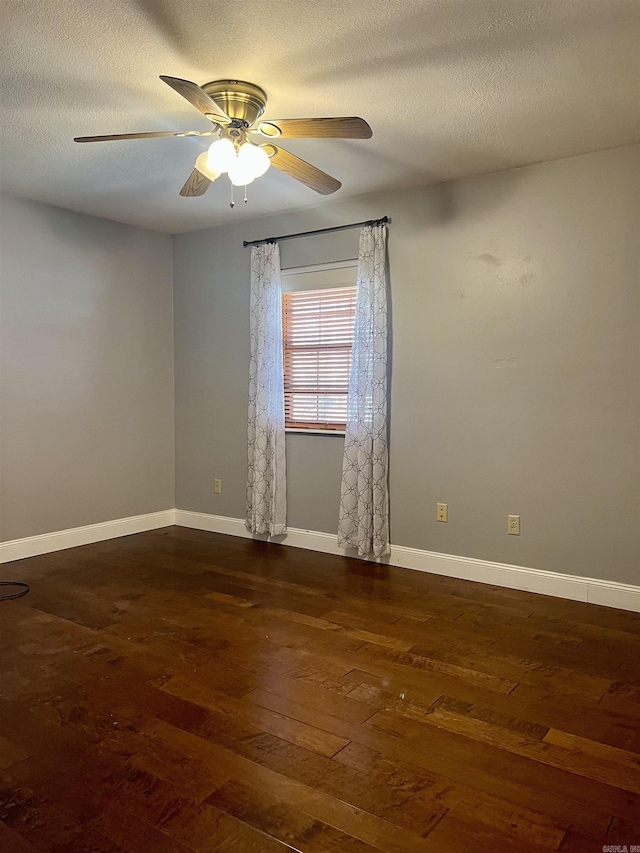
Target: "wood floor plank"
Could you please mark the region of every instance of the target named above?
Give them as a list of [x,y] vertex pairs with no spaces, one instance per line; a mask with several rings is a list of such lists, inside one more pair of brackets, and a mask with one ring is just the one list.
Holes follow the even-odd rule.
[[[242,754],[251,760],[284,775],[288,775],[307,785],[312,786],[385,820],[389,820],[403,829],[425,837],[444,815],[446,810],[442,805],[427,798],[420,798],[420,790],[412,790],[410,798],[403,792],[390,789],[381,774],[364,773],[317,755],[268,735],[264,734],[241,742]],[[381,797],[381,790],[386,793]]]
[[29,753],[24,749],[1,735],[0,736],[0,770],[8,769],[15,764],[24,760],[29,757]]
[[569,812],[573,817],[573,822],[604,832],[612,815],[628,817],[636,814],[640,808],[640,796],[609,783],[582,776],[552,762],[535,760],[535,753],[521,754],[516,750],[498,748],[484,737],[470,738],[468,734],[419,722],[385,711],[379,711],[361,728],[372,728],[378,733],[386,736],[382,748],[386,755],[401,760],[410,761],[431,770],[455,783],[461,766],[474,766],[474,775],[468,778],[469,783],[486,793],[513,799],[531,809],[561,818]]
[[268,792],[247,784],[233,781],[227,784],[208,797],[206,802],[291,848],[304,850],[310,853],[329,853],[333,851],[344,853],[376,853],[374,847],[330,825],[308,815],[285,802],[274,797]]
[[12,830],[0,819],[0,849],[6,851],[11,851],[11,853],[35,853],[44,849],[41,847],[37,847]]
[[376,771],[385,775],[391,786],[409,791],[421,788],[446,809],[440,821],[432,827],[429,838],[433,840],[437,838],[444,847],[456,848],[456,838],[451,836],[445,845],[443,838],[442,825],[452,826],[454,834],[460,820],[464,820],[479,835],[490,836],[497,833],[510,839],[506,847],[528,845],[540,849],[556,849],[566,834],[567,825],[530,810],[518,808],[512,803],[489,797],[480,797],[463,784],[455,785],[446,784],[439,777],[408,762],[387,759],[380,752],[353,742],[336,757],[338,761],[366,773]]
[[265,732],[323,755],[330,757],[348,744],[348,739],[334,735],[314,726],[310,726],[290,718],[248,702],[243,702],[211,689],[194,683],[184,678],[174,677],[162,686],[162,690],[210,709],[221,716],[243,719],[254,728],[251,734]]
[[19,574],[33,586],[28,597],[0,605],[0,850],[129,853],[260,853],[340,851],[346,853],[493,853],[497,851],[582,853],[608,845],[637,843],[640,808],[640,618],[637,614],[222,535],[171,527],[22,560]]
[[[424,722],[465,736],[544,764],[568,771],[577,775],[640,794],[640,764],[628,768],[627,772],[622,773],[618,761],[613,762],[608,758],[611,752],[622,753],[610,747],[606,759],[592,753],[586,756],[582,750],[560,746],[552,740],[534,738],[523,740],[522,736],[516,731],[437,706],[432,712],[424,716]],[[566,741],[575,743],[578,739],[573,736],[565,736]]]
[[58,849],[72,851],[79,853],[127,853],[126,849],[105,837],[87,823],[83,823],[62,810],[48,798],[36,792],[26,785],[0,789],[0,820],[17,835],[37,848],[46,851]]
[[400,674],[409,671],[441,675],[462,680],[469,684],[502,693],[509,693],[517,686],[518,681],[483,671],[471,665],[466,666],[452,663],[426,655],[414,653],[401,653],[368,645],[357,651],[353,658],[357,665],[364,668],[370,661],[393,673]]

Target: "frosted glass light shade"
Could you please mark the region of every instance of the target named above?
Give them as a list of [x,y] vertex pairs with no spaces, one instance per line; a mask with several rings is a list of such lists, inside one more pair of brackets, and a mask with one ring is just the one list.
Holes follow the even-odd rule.
[[246,163],[241,162],[240,158],[237,158],[235,163],[228,169],[228,176],[234,186],[244,186],[250,184],[254,179],[253,173],[250,167],[248,168]]
[[263,149],[249,142],[245,142],[240,148],[238,155],[239,162],[256,178],[262,176],[268,169],[270,165],[270,159]]
[[213,181],[219,177],[220,173],[211,169],[208,163],[208,152],[206,151],[200,154],[196,160],[195,167],[198,171],[210,180]]
[[225,137],[214,142],[209,148],[207,155],[207,166],[213,171],[220,174],[228,171],[236,159],[235,149],[232,142]]

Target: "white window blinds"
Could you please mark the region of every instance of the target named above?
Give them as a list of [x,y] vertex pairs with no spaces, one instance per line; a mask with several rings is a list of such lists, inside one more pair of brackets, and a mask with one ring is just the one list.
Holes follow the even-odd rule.
[[282,297],[283,317],[285,417],[287,428],[342,430],[346,427],[348,390],[355,314],[356,286],[308,291],[285,292]]

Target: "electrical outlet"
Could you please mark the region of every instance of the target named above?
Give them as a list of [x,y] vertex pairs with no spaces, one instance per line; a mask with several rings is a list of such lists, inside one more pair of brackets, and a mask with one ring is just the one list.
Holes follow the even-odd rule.
[[437,503],[437,513],[436,517],[437,521],[442,522],[448,522],[448,503]]
[[221,480],[219,479],[215,479],[214,482],[214,493],[216,494],[220,494],[221,492]]
[[508,515],[508,534],[513,535],[520,535],[520,515]]

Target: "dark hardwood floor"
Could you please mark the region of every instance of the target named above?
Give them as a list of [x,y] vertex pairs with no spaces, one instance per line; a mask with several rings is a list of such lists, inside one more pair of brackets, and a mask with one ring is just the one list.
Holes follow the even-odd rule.
[[330,851],[337,853],[485,853],[553,851],[588,853],[609,845],[640,845],[640,615],[182,528],[169,528],[4,565],[1,577],[27,580],[33,587],[28,597],[0,604],[0,852],[41,851],[159,853]]

